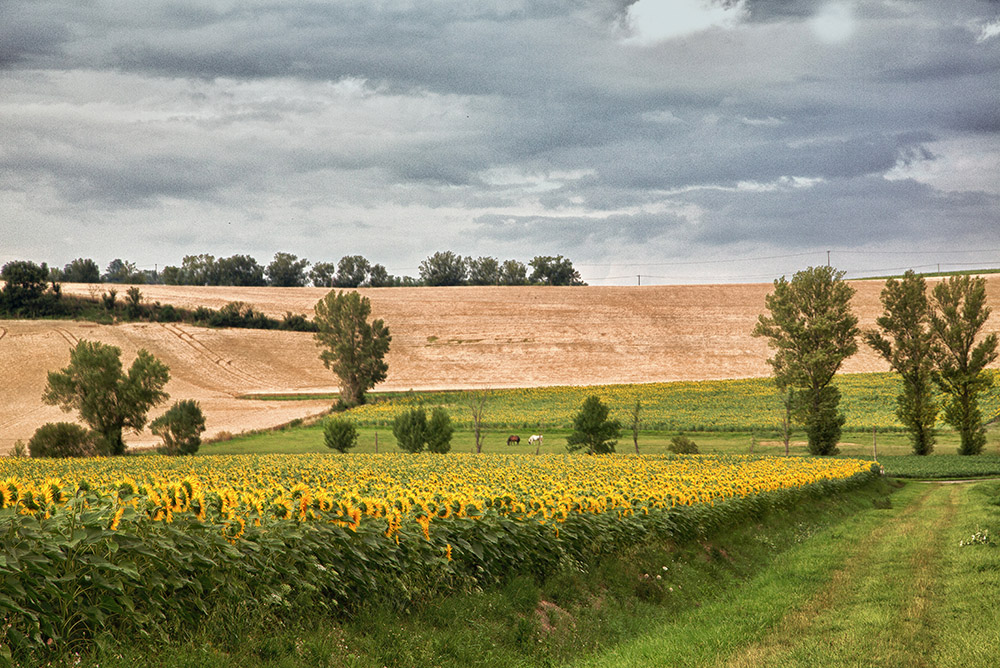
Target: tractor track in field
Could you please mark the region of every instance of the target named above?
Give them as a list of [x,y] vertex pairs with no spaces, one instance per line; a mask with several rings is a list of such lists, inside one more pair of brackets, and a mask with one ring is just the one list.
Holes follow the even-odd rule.
[[199,356],[210,361],[220,369],[245,382],[256,383],[263,383],[263,380],[251,374],[232,366],[232,361],[220,355],[199,341],[192,335],[173,324],[160,323],[164,330],[178,339]]

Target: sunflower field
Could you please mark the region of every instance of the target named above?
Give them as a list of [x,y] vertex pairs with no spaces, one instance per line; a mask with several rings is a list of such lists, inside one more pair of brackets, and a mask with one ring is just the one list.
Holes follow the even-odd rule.
[[864,483],[875,474],[863,460],[714,456],[671,456],[363,455],[170,457],[152,456],[82,460],[0,459],[0,663],[56,647],[64,651],[98,641],[103,634],[167,638],[195,628],[206,615],[231,615],[235,624],[248,616],[338,614],[371,600],[390,601],[404,609],[410,602],[443,590],[486,586],[517,574],[543,578],[561,568],[652,538],[679,540],[798,502],[803,496],[830,493]]
[[[673,431],[766,431],[779,429],[784,413],[779,392],[770,378],[635,384],[486,390],[485,426],[490,428],[509,427],[569,428],[573,417],[588,396],[597,395],[611,410],[611,417],[629,425],[630,413],[637,401],[641,402],[641,419],[645,429]],[[899,376],[891,373],[839,374],[834,382],[842,394],[840,406],[846,417],[845,430],[869,431],[873,428],[883,432],[905,431],[896,414],[896,397],[901,391]],[[415,406],[442,406],[453,415],[468,413],[469,391],[440,391],[375,396],[375,401],[349,410],[348,415],[360,426],[390,426],[395,416]],[[986,423],[1000,418],[1000,384],[997,371],[989,370],[995,385],[981,397],[981,407]]]

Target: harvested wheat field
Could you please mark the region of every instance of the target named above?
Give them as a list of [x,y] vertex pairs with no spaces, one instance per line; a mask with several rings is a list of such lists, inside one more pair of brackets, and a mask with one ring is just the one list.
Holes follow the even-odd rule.
[[[769,375],[767,343],[750,335],[772,284],[616,287],[482,287],[361,289],[372,302],[373,316],[384,319],[392,335],[388,379],[378,390],[550,386],[737,378]],[[238,329],[211,329],[186,325],[139,323],[106,326],[70,321],[0,321],[0,367],[5,371],[0,393],[0,450],[9,450],[16,439],[27,439],[41,423],[74,417],[40,402],[48,371],[66,366],[70,349],[81,337],[120,346],[126,367],[143,347],[170,365],[170,400],[194,398],[202,403],[208,426],[206,436],[262,428],[323,412],[329,401],[264,402],[237,398],[254,393],[307,393],[336,391],[336,378],[322,366],[312,334]],[[159,286],[140,286],[146,301],[218,308],[231,301],[244,301],[269,315],[280,317],[288,311],[312,315],[314,304],[329,291],[321,288],[258,288]],[[857,281],[854,305],[864,327],[871,327],[880,310],[881,281]],[[887,370],[887,366],[865,346],[843,365],[844,373]],[[1000,314],[1000,276],[987,276],[991,307]],[[88,295],[104,287],[66,284],[65,293]],[[148,433],[126,437],[130,445],[152,444],[157,440]],[[996,314],[987,330],[998,330]]]

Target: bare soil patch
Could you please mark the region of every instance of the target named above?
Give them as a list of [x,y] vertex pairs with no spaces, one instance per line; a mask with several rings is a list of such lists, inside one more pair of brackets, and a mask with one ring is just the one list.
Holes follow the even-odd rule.
[[[758,377],[769,375],[767,344],[750,335],[772,284],[616,287],[481,287],[360,289],[372,302],[373,316],[384,319],[392,335],[388,380],[377,389],[388,390],[607,384]],[[267,427],[325,410],[328,401],[266,402],[236,399],[241,394],[335,392],[337,381],[320,360],[311,333],[202,328],[185,325],[136,323],[108,326],[66,321],[0,321],[0,366],[5,380],[0,386],[0,451],[9,450],[17,438],[26,439],[44,422],[73,418],[40,402],[47,372],[67,365],[69,350],[82,337],[122,347],[126,366],[141,347],[164,360],[171,368],[170,399],[199,399],[207,416],[208,435]],[[206,306],[214,308],[239,300],[277,318],[290,311],[312,316],[314,304],[329,291],[321,288],[268,288],[139,286],[146,300],[186,307]],[[880,310],[881,281],[858,281],[854,305],[864,327],[871,327]],[[842,367],[846,373],[887,370],[886,365],[865,346]],[[1000,309],[1000,274],[987,277],[993,316],[989,329],[996,330]],[[65,284],[65,293],[89,296],[95,290],[84,284]],[[133,445],[156,441],[149,433],[126,440]]]

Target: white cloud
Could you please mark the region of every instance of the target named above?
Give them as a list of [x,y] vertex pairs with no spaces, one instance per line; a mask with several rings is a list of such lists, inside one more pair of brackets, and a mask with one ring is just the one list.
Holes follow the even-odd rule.
[[843,42],[853,35],[855,27],[855,21],[851,4],[845,3],[830,3],[823,7],[811,20],[810,25],[814,33],[821,41],[832,44]]
[[634,33],[627,42],[646,45],[685,36],[714,28],[730,29],[736,26],[748,15],[745,0],[739,0],[734,3],[725,3],[718,0],[639,0],[629,8],[627,20]]
[[982,43],[996,36],[1000,35],[1000,19],[996,19],[992,21],[974,24],[973,31],[977,33],[976,38],[976,43]]

